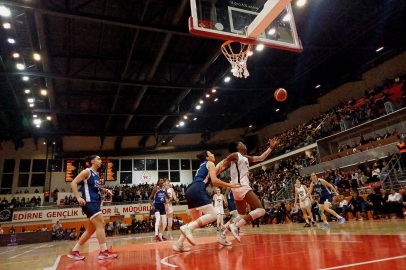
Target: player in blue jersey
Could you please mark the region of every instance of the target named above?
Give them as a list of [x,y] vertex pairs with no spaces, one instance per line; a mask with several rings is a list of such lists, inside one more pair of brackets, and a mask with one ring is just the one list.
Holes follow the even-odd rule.
[[[208,184],[212,185],[234,188],[242,187],[240,184],[230,184],[223,182],[216,177],[216,169],[213,162],[215,161],[214,155],[210,151],[205,151],[196,156],[201,162],[200,168],[197,171],[192,183],[188,187],[185,195],[192,218],[193,221],[181,227],[180,230],[182,234],[179,240],[175,244],[173,248],[174,251],[186,251],[191,250],[183,245],[184,241],[186,240],[194,246],[196,243],[193,236],[193,230],[204,225],[212,222],[217,219],[217,213],[210,199],[206,193],[206,188]],[[224,245],[231,245],[231,243],[224,239],[218,241]]]
[[[105,225],[103,216],[101,210],[101,192],[108,193],[112,196],[112,192],[109,190],[101,187],[101,182],[97,169],[101,167],[102,161],[100,157],[96,155],[93,155],[86,158],[86,160],[90,167],[80,173],[71,183],[72,192],[77,199],[88,219],[88,224],[86,232],[82,236],[74,248],[69,252],[68,257],[77,260],[82,260],[86,258],[79,254],[79,249],[91,236],[95,231],[100,247],[100,252],[98,258],[101,259],[106,259],[117,258],[117,255],[109,252],[106,245],[105,232]],[[80,197],[77,185],[80,184],[82,193]]]
[[[238,215],[238,213],[234,200],[234,196],[232,191],[231,188],[227,188],[227,190],[224,196],[227,198],[230,219],[223,227],[222,225],[222,230],[221,228],[222,234],[224,232]],[[239,234],[243,234],[243,231],[239,229]]]
[[[163,231],[166,227],[167,223],[167,219],[165,207],[165,203],[168,198],[169,200],[169,197],[164,186],[164,181],[161,177],[161,179],[159,179],[157,185],[152,192],[149,199],[151,206],[154,207],[155,211],[155,219],[156,217],[155,226],[155,241],[159,242],[160,241],[164,241],[168,240],[163,237]],[[154,202],[153,204],[152,202],[152,198]],[[162,225],[161,229],[160,225]],[[158,236],[158,232],[159,230],[159,234]]]
[[338,215],[334,210],[330,209],[331,204],[333,199],[332,191],[338,196],[339,194],[334,186],[329,183],[323,179],[317,177],[315,173],[311,173],[311,178],[312,182],[310,186],[309,191],[306,196],[301,199],[301,202],[305,202],[306,200],[311,194],[314,190],[320,197],[319,203],[319,207],[324,224],[320,227],[324,229],[328,229],[329,227],[324,211],[328,212],[337,218],[339,224],[343,224],[346,220]]

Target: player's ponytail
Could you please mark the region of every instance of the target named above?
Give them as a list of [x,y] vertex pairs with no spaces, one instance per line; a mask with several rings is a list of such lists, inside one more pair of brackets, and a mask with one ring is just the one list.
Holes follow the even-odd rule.
[[205,151],[195,156],[199,159],[200,163],[201,163],[205,162],[207,157],[208,157],[207,151]]
[[228,145],[228,150],[231,154],[232,153],[238,152],[237,147],[238,143],[234,142],[230,142]]

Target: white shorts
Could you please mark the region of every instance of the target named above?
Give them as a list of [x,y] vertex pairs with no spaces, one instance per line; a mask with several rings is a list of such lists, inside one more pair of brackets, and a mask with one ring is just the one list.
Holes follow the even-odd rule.
[[235,202],[236,201],[240,201],[244,200],[246,193],[253,189],[251,187],[247,185],[243,185],[242,187],[238,188],[232,188],[232,190]]
[[224,215],[224,208],[222,207],[215,207],[217,214],[218,215]]
[[306,199],[303,203],[300,199],[300,208],[306,208],[306,207],[311,205],[311,203],[310,198],[306,198]]
[[165,208],[166,214],[169,214],[173,213],[172,203],[165,203]]

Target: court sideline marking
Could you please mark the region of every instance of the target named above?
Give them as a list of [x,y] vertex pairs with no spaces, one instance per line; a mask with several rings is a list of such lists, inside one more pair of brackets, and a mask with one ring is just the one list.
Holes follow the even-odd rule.
[[22,247],[18,248],[19,247],[6,251],[0,253],[1,254],[2,254],[14,251],[19,250],[26,248],[29,248],[31,246],[24,246],[26,247]]
[[406,258],[406,255],[404,255],[402,256],[393,257],[382,259],[376,260],[364,262],[351,264],[339,266],[335,267],[319,269],[320,270],[325,270],[338,269],[346,267],[350,267],[359,265],[370,264],[372,263],[385,261],[397,259]]
[[58,265],[61,258],[61,256],[60,254],[57,258],[57,259],[52,267],[44,268],[44,270],[56,270]]
[[44,247],[51,247],[54,245],[45,245],[47,244],[40,246],[27,251],[14,256],[9,258],[10,259],[12,259],[18,257],[22,255],[30,252],[39,248]]

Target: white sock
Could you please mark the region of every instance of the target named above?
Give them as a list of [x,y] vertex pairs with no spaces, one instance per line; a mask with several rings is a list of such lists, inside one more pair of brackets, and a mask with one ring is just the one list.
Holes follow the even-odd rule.
[[328,224],[328,222],[326,221],[323,223]]
[[309,224],[309,220],[307,219],[306,218],[306,223]]
[[336,216],[338,219],[342,217],[341,216],[337,214]]
[[100,250],[103,252],[107,250],[107,248],[106,243],[100,245]]
[[314,222],[314,219],[312,217],[311,221]]
[[193,231],[195,229],[199,227],[198,223],[195,221],[190,222],[188,225],[187,225],[189,229]]
[[177,242],[178,247],[179,246],[182,246],[184,242],[186,239],[183,235],[184,234],[182,234]]
[[163,234],[162,236],[162,233],[159,233],[159,237],[162,238]]
[[78,242],[72,250],[73,251],[79,251],[79,250],[81,246],[81,244],[80,246]]
[[246,221],[243,219],[242,219],[235,225],[239,228],[240,228],[246,225]]

